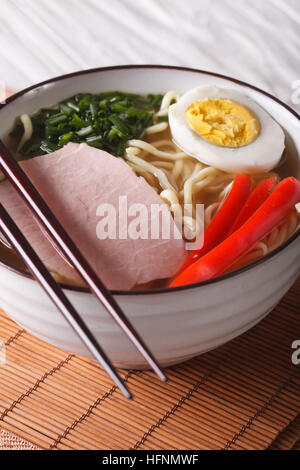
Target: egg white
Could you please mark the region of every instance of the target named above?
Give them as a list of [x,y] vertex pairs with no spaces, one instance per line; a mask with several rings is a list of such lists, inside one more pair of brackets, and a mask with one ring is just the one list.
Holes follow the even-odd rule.
[[[176,145],[187,154],[206,164],[227,172],[252,174],[269,171],[277,165],[280,160],[285,147],[284,143],[285,139],[284,132],[278,123],[264,110],[255,102],[243,94],[228,88],[220,88],[213,86],[206,86],[193,89],[184,94],[176,103],[170,106],[169,111],[169,123],[173,139]],[[184,116],[185,111],[190,104],[205,97],[210,98],[225,98],[234,100],[246,106],[255,113],[260,122],[261,128],[259,136],[252,142],[248,145],[236,148],[221,147],[207,141],[195,132],[189,125]]]

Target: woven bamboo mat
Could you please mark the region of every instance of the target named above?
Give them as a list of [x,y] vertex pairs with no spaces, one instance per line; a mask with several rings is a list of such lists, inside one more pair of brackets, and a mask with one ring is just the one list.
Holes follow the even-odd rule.
[[300,448],[300,367],[292,364],[292,342],[300,337],[299,279],[275,310],[264,320],[248,332],[220,348],[182,364],[168,369],[169,383],[165,385],[159,382],[151,371],[121,371],[134,395],[134,401],[128,403],[95,363],[48,345],[25,332],[0,311],[0,337],[6,344],[6,363],[0,367],[0,448],[31,448],[30,443],[42,449],[251,449],[283,449]]

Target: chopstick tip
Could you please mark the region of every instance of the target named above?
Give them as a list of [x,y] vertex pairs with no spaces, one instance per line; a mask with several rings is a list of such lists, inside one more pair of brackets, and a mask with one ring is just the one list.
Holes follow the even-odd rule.
[[169,381],[168,377],[161,371],[160,372],[159,377],[161,380],[161,381],[165,383]]
[[131,392],[126,388],[123,392],[124,395],[127,399],[132,400],[133,398],[133,396]]

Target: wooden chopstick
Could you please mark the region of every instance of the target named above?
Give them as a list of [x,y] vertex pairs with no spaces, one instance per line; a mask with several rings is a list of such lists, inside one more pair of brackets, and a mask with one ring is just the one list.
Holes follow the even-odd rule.
[[0,202],[0,229],[2,233],[12,245],[15,250],[22,258],[28,268],[50,298],[66,319],[92,354],[127,398],[132,398],[131,394],[121,378],[90,330],[81,317],[72,305],[60,287],[56,282],[17,226]]
[[127,318],[109,291],[105,286],[57,219],[41,196],[17,162],[12,156],[0,139],[0,168],[27,204],[33,213],[46,230],[49,235],[58,246],[71,264],[81,276],[92,291],[100,301],[109,313],[146,360],[150,366],[162,381],[167,381],[167,378],[159,366],[155,358],[131,323]]

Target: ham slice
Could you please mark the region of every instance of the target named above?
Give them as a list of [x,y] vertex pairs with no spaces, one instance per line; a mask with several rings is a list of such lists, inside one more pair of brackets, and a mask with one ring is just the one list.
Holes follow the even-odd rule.
[[[21,166],[48,204],[51,209],[108,288],[126,290],[153,280],[172,277],[183,263],[185,255],[184,242],[175,225],[168,208],[149,184],[142,178],[137,176],[125,161],[100,150],[84,144],[70,143],[56,152],[20,162]],[[59,274],[63,280],[73,283],[80,283],[81,279],[77,273],[60,254],[40,227],[25,204],[7,180],[0,184],[0,200],[50,271]],[[119,207],[119,196],[127,198],[127,207],[141,203],[148,209],[143,221],[144,225],[143,238],[126,237],[127,229],[121,224],[120,232],[119,216],[124,218],[124,206]],[[161,223],[157,239],[151,238],[151,212],[152,205],[160,206],[165,219],[170,225],[171,237],[166,240],[162,233]],[[115,208],[116,238],[104,238],[99,223],[103,230],[106,212],[99,211],[102,204],[109,204]],[[131,221],[136,217],[128,217],[128,227]]]

